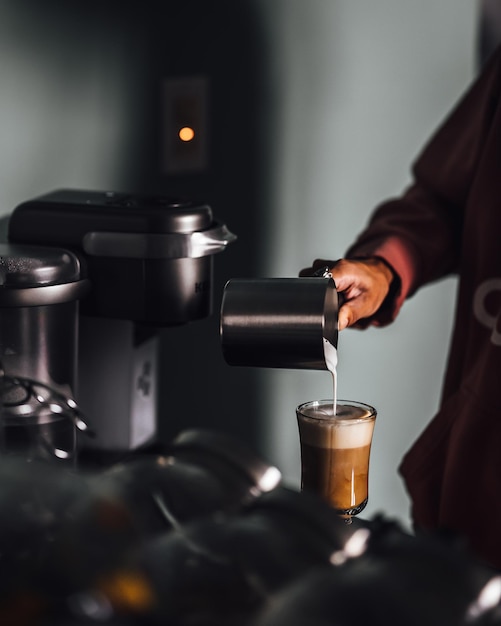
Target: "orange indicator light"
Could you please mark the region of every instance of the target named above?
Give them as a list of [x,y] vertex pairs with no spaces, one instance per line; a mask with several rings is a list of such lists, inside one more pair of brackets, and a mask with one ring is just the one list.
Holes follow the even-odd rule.
[[187,126],[180,129],[178,135],[181,140],[181,141],[186,142],[192,141],[195,135],[194,129],[190,127]]

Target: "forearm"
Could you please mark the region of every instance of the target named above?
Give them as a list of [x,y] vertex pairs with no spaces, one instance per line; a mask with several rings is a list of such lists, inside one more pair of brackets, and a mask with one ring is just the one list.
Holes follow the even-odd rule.
[[460,254],[460,247],[462,227],[462,206],[455,206],[423,188],[417,181],[401,197],[384,203],[374,213],[367,227],[348,250],[346,256],[350,257],[379,255],[384,258],[398,273],[402,281],[402,289],[406,297],[413,294],[421,285],[438,279],[457,270]]
[[347,253],[347,257],[381,257],[392,267],[401,280],[401,290],[394,304],[394,314],[398,311],[404,299],[412,294],[421,286],[459,270],[462,251],[464,208],[475,184],[482,184],[475,179],[495,116],[501,90],[501,48],[486,69],[452,111],[425,147],[413,166],[413,184],[402,196],[384,203],[374,213],[367,227]]
[[374,318],[374,322],[381,325],[388,323],[396,317],[405,299],[413,295],[420,286],[440,278],[452,272],[456,271],[459,257],[459,245],[460,235],[457,228],[433,199],[427,197],[415,186],[400,198],[381,205],[372,217],[370,223],[346,253],[346,258],[365,258],[378,257],[382,259],[392,268],[398,285],[394,284],[382,310]]

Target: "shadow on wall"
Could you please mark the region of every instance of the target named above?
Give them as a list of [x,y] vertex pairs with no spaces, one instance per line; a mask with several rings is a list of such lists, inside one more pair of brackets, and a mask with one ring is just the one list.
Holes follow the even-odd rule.
[[496,0],[480,0],[479,7],[479,23],[478,34],[477,59],[479,65],[485,63],[494,50],[501,42],[501,4]]
[[[260,264],[260,235],[264,213],[262,197],[262,173],[260,169],[260,105],[264,80],[264,47],[259,19],[253,2],[187,0],[165,6],[151,25],[152,55],[155,60],[153,91],[150,100],[152,107],[150,118],[156,120],[144,133],[151,138],[145,152],[152,161],[143,165],[144,180],[139,185],[206,201],[212,206],[214,214],[239,238],[222,254],[214,257],[213,316],[182,327],[165,329],[161,338],[160,393],[161,438],[167,441],[180,430],[187,427],[207,427],[225,431],[245,439],[254,447],[259,447],[259,371],[232,368],[223,361],[219,338],[219,311],[224,285],[229,278],[256,275]],[[208,163],[204,170],[171,175],[162,173],[162,119],[158,119],[159,103],[158,89],[164,78],[202,76],[207,79],[209,88]]]

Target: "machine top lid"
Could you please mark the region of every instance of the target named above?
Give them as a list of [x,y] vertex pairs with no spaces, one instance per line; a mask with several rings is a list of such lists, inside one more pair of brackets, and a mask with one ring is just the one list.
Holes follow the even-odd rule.
[[90,287],[89,280],[80,278],[80,263],[77,257],[70,251],[63,249],[26,245],[17,245],[0,243],[0,308],[42,306],[74,301],[83,297],[88,293]]
[[80,280],[80,264],[78,258],[68,250],[49,247],[0,243],[0,288],[30,288],[64,284]]
[[112,232],[148,234],[188,234],[209,229],[213,223],[212,211],[209,205],[162,195],[130,194],[108,191],[88,191],[68,189],[60,189],[20,204],[11,214],[9,222],[9,240],[13,242],[47,245],[59,245],[65,247],[81,246],[85,235],[90,232]]

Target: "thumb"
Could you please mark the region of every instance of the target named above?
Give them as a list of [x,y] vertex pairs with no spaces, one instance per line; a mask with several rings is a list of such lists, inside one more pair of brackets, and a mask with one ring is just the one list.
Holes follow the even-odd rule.
[[338,314],[338,330],[340,331],[354,324],[357,320],[355,313],[352,307],[348,301],[340,307]]

